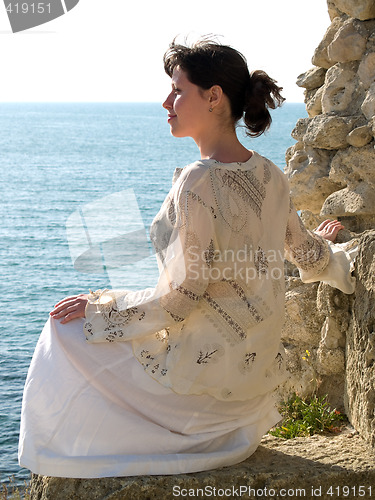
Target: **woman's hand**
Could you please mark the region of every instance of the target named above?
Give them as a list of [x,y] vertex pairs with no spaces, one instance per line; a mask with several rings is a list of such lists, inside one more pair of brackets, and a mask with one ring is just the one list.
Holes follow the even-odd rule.
[[335,220],[334,221],[328,220],[324,220],[318,227],[314,232],[325,239],[334,242],[337,236],[338,232],[342,229],[344,229],[344,227],[339,221]]
[[85,310],[88,300],[88,294],[81,294],[65,298],[56,304],[54,308],[50,313],[51,317],[55,319],[61,319],[61,323],[66,323],[74,319],[79,318],[85,318]]

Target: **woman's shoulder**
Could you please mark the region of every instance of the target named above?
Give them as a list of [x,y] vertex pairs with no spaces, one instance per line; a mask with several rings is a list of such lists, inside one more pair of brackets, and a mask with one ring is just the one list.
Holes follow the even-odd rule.
[[280,168],[268,158],[259,154],[254,152],[253,156],[254,162],[261,168],[264,173],[264,178],[269,181],[272,179],[278,183],[281,183],[289,192],[289,185],[288,180],[286,175],[281,168]]
[[190,175],[202,175],[209,170],[210,163],[206,160],[197,160],[185,166],[182,170],[185,174]]
[[203,160],[198,160],[192,163],[191,163],[180,169],[175,169],[175,176],[181,185],[184,185],[184,188],[188,188],[196,184],[200,184],[207,174],[208,176],[209,168],[209,164]]

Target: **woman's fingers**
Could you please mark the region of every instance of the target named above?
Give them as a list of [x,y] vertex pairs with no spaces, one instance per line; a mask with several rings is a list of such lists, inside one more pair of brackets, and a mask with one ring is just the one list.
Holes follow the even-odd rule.
[[342,226],[341,222],[340,222],[336,220],[333,221],[328,219],[324,221],[318,226],[317,230],[319,231],[329,228],[327,229],[334,227],[339,227],[343,228],[345,226]]
[[61,319],[61,323],[67,323],[73,319],[78,318],[85,317],[85,310],[87,303],[88,299],[88,295],[84,294],[81,294],[76,296],[68,297],[57,303],[54,309],[49,314],[55,319]]
[[315,231],[315,233],[319,235],[324,238],[333,242],[336,238],[339,231],[345,227],[340,222],[336,220],[332,221],[328,219],[321,223]]
[[78,295],[76,296],[72,296],[66,297],[60,301],[56,304],[55,303],[54,310],[56,310],[62,307],[68,303],[74,301],[78,296]]
[[68,297],[64,299],[55,305],[54,309],[51,311],[51,315],[52,313],[55,315],[59,313],[69,307],[75,304],[78,297],[79,296],[75,296],[71,297]]

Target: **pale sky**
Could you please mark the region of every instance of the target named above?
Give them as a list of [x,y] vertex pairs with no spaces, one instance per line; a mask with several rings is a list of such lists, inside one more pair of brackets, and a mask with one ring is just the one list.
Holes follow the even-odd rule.
[[250,70],[263,69],[282,86],[288,102],[303,102],[303,91],[295,85],[296,77],[312,67],[311,58],[330,23],[326,0],[191,0],[187,1],[143,0],[80,0],[77,6],[63,16],[31,30],[13,34],[2,1],[0,7],[1,77],[0,102],[25,101],[73,101],[162,102],[169,91],[170,83],[162,68],[162,57],[171,40],[178,34],[196,36],[210,34],[221,35],[220,42],[229,44],[243,53],[247,59]]

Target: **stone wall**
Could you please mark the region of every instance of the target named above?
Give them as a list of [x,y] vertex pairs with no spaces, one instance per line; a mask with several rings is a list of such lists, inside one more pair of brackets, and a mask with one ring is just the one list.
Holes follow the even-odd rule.
[[360,251],[356,265],[357,288],[355,293],[349,296],[324,284],[301,284],[290,265],[286,301],[286,321],[283,336],[291,378],[281,389],[281,395],[288,396],[294,389],[303,395],[328,393],[330,401],[338,408],[344,408],[352,423],[371,444],[375,446],[375,382],[374,369],[375,355],[374,310],[375,232],[370,231],[375,226],[375,3],[371,0],[327,0],[331,23],[312,58],[313,68],[298,77],[297,84],[305,89],[305,100],[308,118],[299,119],[292,133],[297,143],[286,152],[286,172],[290,181],[293,201],[307,227],[313,229],[325,218],[338,219],[347,227],[339,235],[339,241],[349,243],[354,237],[360,240]]
[[375,449],[375,334],[375,231],[367,231],[361,238],[360,252],[357,258],[356,267],[357,283],[353,308],[353,312],[347,336],[346,349],[345,405],[347,414],[351,422],[371,446]]

